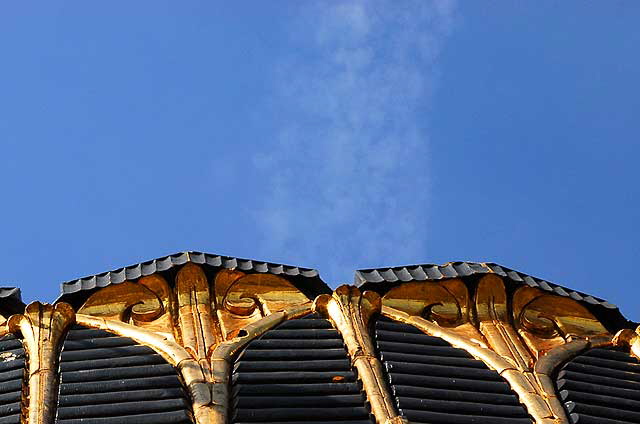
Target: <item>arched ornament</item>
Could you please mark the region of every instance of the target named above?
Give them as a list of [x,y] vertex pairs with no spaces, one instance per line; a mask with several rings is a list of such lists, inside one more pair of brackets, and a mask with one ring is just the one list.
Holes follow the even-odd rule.
[[465,350],[488,365],[506,379],[537,423],[569,423],[568,418],[556,395],[555,387],[550,377],[557,366],[572,356],[590,347],[611,344],[611,334],[585,307],[572,299],[548,294],[540,290],[526,286],[519,288],[510,296],[502,279],[496,275],[489,274],[480,279],[477,283],[468,285],[460,279],[452,279],[439,282],[407,282],[391,289],[383,297],[382,314],[392,319],[410,324],[433,336],[440,337],[455,346]]
[[77,320],[80,324],[113,332],[133,339],[156,350],[178,369],[190,393],[196,423],[225,423],[227,419],[228,397],[229,360],[235,351],[279,322],[303,315],[311,310],[312,301],[285,278],[268,274],[246,274],[236,270],[220,269],[211,282],[199,264],[187,263],[177,273],[173,287],[158,273],[144,277],[135,282],[129,281],[103,288],[90,296],[78,310]]
[[269,274],[246,274],[237,270],[224,269],[217,272],[213,281],[209,281],[204,271],[199,265],[188,263],[178,271],[173,288],[159,273],[144,277],[135,282],[128,281],[103,288],[91,295],[79,309],[77,313],[129,323],[164,334],[178,342],[202,345],[205,350],[216,344],[234,337],[240,329],[272,313],[305,304],[311,305],[312,301],[289,281],[282,277]]

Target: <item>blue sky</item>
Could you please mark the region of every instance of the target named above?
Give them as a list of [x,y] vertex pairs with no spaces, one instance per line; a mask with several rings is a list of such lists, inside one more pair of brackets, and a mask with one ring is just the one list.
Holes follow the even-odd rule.
[[466,260],[495,262],[615,302],[631,318],[639,320],[636,266],[639,262],[640,174],[640,84],[640,2],[409,2],[150,2],[63,2],[4,3],[0,12],[0,176],[3,186],[0,283],[21,286],[25,300],[55,300],[61,282],[184,250],[194,250],[318,268],[328,283],[350,282],[356,268]]

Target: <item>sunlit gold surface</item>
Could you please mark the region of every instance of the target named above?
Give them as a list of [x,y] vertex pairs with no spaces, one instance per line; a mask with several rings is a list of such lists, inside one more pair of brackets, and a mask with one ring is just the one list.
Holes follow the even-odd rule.
[[64,302],[53,305],[34,302],[26,307],[24,314],[11,316],[8,322],[9,331],[21,334],[27,357],[28,369],[28,407],[23,412],[23,423],[36,424],[52,423],[55,416],[59,381],[58,376],[58,361],[61,342],[69,326],[73,324],[75,318],[75,314],[72,307]]
[[30,304],[23,314],[0,319],[0,337],[12,332],[22,339],[28,359],[28,376],[23,423],[53,424],[59,379],[57,363],[64,334],[73,322],[130,338],[155,350],[177,370],[189,393],[196,424],[226,424],[229,420],[230,378],[234,357],[247,343],[285,320],[299,317],[313,310],[329,319],[342,336],[349,356],[361,382],[373,415],[378,423],[399,424],[405,421],[398,413],[371,336],[371,323],[378,314],[412,325],[427,334],[441,338],[456,347],[463,349],[495,370],[508,382],[537,424],[569,423],[558,397],[552,377],[559,366],[589,348],[614,345],[626,347],[640,360],[640,330],[621,329],[614,338],[586,307],[571,299],[526,286],[507,288],[500,277],[490,274],[478,279],[450,279],[437,282],[406,282],[392,288],[382,296],[350,286],[341,286],[331,295],[321,295],[313,302],[285,278],[268,274],[246,274],[237,270],[220,270],[210,279],[199,265],[188,263],[179,269],[174,281],[167,281],[159,274],[108,286],[94,292],[75,313],[70,305],[59,303],[54,306],[37,303]]
[[484,339],[473,324],[473,310],[468,289],[464,282],[459,279],[452,279],[441,282],[408,282],[390,290],[384,297],[384,305],[388,306],[414,316],[420,316],[469,339],[484,343]]
[[362,293],[357,288],[344,285],[337,288],[332,296],[328,295],[322,295],[317,297],[314,303],[314,311],[328,318],[343,337],[353,366],[357,369],[359,378],[371,407],[371,411],[375,417],[378,423],[395,423],[403,421],[394,405],[393,398],[389,391],[384,374],[381,363],[376,354],[369,330],[371,317],[380,313],[381,303],[380,296],[376,293],[368,291]]
[[196,423],[225,423],[227,419],[229,366],[229,356],[253,338],[285,319],[310,311],[312,302],[290,282],[281,277],[265,274],[248,274],[235,270],[220,270],[213,281],[209,281],[203,269],[196,264],[188,263],[181,268],[176,277],[175,288],[171,289],[167,281],[157,274],[141,278],[138,282],[130,282],[109,286],[94,293],[78,311],[78,322],[84,325],[100,328],[131,338],[154,349],[178,369],[190,393]]
[[554,348],[563,344],[568,340],[577,338],[588,339],[606,336],[611,337],[606,329],[584,306],[572,299],[565,297],[555,296],[531,287],[522,287],[517,290],[513,297],[513,313],[515,326],[531,351],[536,355]]
[[630,349],[630,354],[636,358],[636,359],[640,360],[640,325],[635,331],[628,329],[624,329],[617,332],[613,340],[614,345]]
[[[496,275],[489,274],[483,277],[474,285],[455,279],[429,283],[408,282],[391,289],[384,295],[382,313],[390,318],[413,325],[428,334],[442,338],[457,347],[464,349],[501,374],[510,384],[537,423],[568,423],[568,419],[557,397],[549,376],[559,364],[591,345],[592,341],[602,345],[612,338],[604,326],[583,306],[569,298],[551,295],[540,290],[526,286],[518,288],[512,296],[508,295],[504,282]],[[473,294],[473,300],[469,296],[470,290]]]

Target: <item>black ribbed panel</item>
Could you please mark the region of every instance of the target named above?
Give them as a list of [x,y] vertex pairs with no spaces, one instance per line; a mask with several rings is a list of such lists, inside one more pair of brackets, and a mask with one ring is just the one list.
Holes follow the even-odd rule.
[[375,323],[375,338],[381,359],[387,371],[391,387],[401,414],[413,423],[450,424],[530,424],[532,421],[507,382],[496,372],[487,368],[485,364],[475,359],[465,351],[455,348],[440,338],[429,336],[412,326],[382,318]]
[[315,315],[285,322],[250,343],[236,361],[232,377],[233,390],[232,403],[232,422],[237,423],[308,423],[321,424],[326,423],[371,424],[364,398],[338,332],[332,328],[330,322]]
[[19,424],[21,411],[22,388],[25,375],[25,353],[21,341],[12,334],[8,334],[0,339],[0,424]]
[[627,353],[616,349],[591,349],[567,363],[558,374],[557,381],[560,397],[563,401],[573,423],[586,424],[640,423],[640,362]]
[[64,343],[60,361],[61,377],[59,403],[56,422],[67,424],[140,424],[192,423],[189,402],[181,384],[175,369],[149,347],[139,345],[130,338],[122,337],[100,330],[76,326],[70,330]]

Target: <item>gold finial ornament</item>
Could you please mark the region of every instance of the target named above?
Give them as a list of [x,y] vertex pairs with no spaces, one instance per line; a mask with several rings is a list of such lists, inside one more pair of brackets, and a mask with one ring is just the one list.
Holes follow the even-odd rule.
[[72,307],[64,302],[53,305],[34,302],[27,306],[23,314],[11,316],[8,321],[8,328],[10,332],[21,333],[28,360],[28,406],[24,423],[39,424],[52,423],[55,417],[58,389],[58,361],[61,342],[68,329],[75,321],[75,313]]

